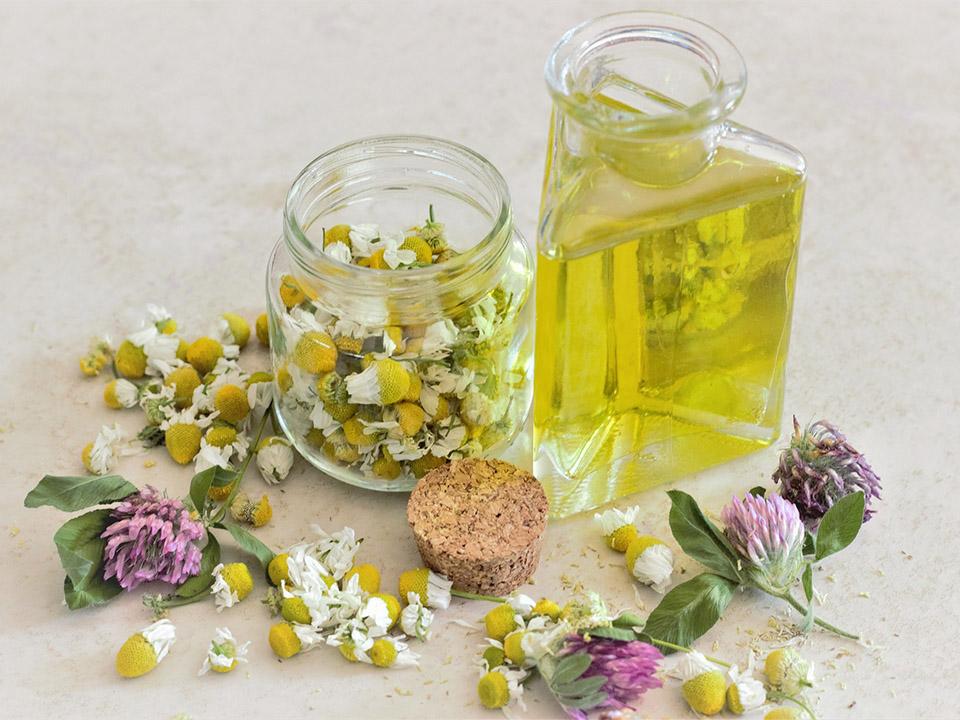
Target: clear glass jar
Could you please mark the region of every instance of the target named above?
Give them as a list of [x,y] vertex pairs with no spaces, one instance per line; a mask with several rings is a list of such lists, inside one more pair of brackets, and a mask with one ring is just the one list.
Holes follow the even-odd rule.
[[554,515],[573,513],[725,461],[769,444],[779,435],[805,176],[804,159],[795,149],[727,120],[745,91],[746,75],[742,57],[725,37],[701,23],[668,14],[623,13],[598,18],[570,30],[555,47],[546,64],[546,80],[554,101],[539,227],[534,428],[535,474],[546,486]]
[[[532,304],[528,302],[532,281],[532,256],[526,244],[514,227],[506,182],[486,159],[461,145],[433,138],[392,136],[364,139],[335,148],[312,161],[292,184],[285,203],[283,236],[272,254],[266,278],[276,407],[279,424],[300,453],[324,473],[351,484],[378,490],[410,490],[418,477],[447,458],[469,455],[496,455],[509,446],[524,424],[531,405]],[[433,262],[416,267],[376,269],[343,262],[324,250],[324,237],[333,226],[355,226],[376,223],[383,238],[395,230],[414,235],[428,213],[444,226],[445,239],[458,254],[433,255]]]

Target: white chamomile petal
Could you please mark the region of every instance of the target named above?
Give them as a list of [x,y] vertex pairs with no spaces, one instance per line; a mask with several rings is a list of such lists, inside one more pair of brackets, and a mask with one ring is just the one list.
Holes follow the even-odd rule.
[[228,672],[236,667],[240,663],[248,662],[246,657],[250,641],[239,645],[231,632],[228,628],[217,628],[214,637],[211,642],[198,675],[202,676],[211,670],[222,672]]
[[235,590],[231,589],[225,578],[223,578],[222,573],[224,566],[222,563],[216,566],[213,571],[214,581],[211,587],[210,591],[214,596],[217,612],[222,612],[224,609],[229,608],[240,602],[238,594]]
[[630,570],[633,577],[643,584],[649,585],[658,593],[664,593],[670,582],[673,570],[674,557],[671,548],[661,543],[657,543],[647,548],[638,556]]
[[419,593],[409,592],[407,596],[408,603],[401,613],[400,624],[402,630],[407,636],[415,637],[424,642],[430,639],[431,633],[430,628],[434,618],[434,613],[422,605]]
[[667,675],[685,682],[707,672],[720,671],[724,670],[720,666],[710,661],[699,651],[693,650],[693,651],[682,653],[682,657],[667,671]]
[[426,605],[431,608],[440,609],[448,609],[451,599],[451,594],[452,582],[444,576],[437,574],[432,571],[428,571],[426,593]]
[[176,640],[176,632],[175,627],[171,621],[167,619],[163,619],[155,622],[140,631],[140,633],[151,646],[155,654],[157,663],[163,660]]
[[275,437],[266,445],[258,450],[256,457],[257,466],[264,480],[269,484],[275,484],[285,479],[291,470],[295,458],[293,450],[286,438]]
[[599,524],[601,531],[604,536],[609,536],[618,530],[622,527],[633,524],[638,516],[640,508],[636,505],[623,510],[612,508],[600,513],[594,515],[595,521]]

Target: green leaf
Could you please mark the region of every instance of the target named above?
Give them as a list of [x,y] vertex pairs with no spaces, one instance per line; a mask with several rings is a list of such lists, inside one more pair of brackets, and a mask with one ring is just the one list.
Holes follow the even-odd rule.
[[714,572],[739,584],[742,580],[739,570],[737,556],[720,530],[704,516],[694,499],[683,491],[668,491],[672,504],[669,517],[671,529],[676,540],[686,553]]
[[105,508],[89,512],[69,520],[55,533],[54,540],[64,569],[67,575],[64,582],[64,595],[69,609],[75,609],[107,602],[122,591],[115,579],[107,580],[103,579],[103,550],[107,541],[99,537],[109,523],[111,510]]
[[104,604],[123,591],[116,579],[105,580],[98,574],[89,579],[89,581],[77,588],[68,577],[64,577],[64,597],[69,609],[74,610],[94,605]]
[[613,626],[604,626],[591,629],[586,633],[592,637],[598,637],[616,640],[631,641],[637,639],[637,633],[631,628],[625,628]]
[[210,487],[222,487],[232,484],[237,476],[237,472],[213,466],[195,474],[191,481],[189,495],[195,509],[199,512],[203,511]]
[[590,656],[586,653],[577,653],[564,656],[555,662],[555,667],[549,679],[550,685],[559,684],[563,684],[575,681],[588,669],[592,661]]
[[622,612],[618,617],[614,619],[612,623],[614,627],[631,629],[644,626],[645,620],[641,617],[635,614],[628,612]]
[[34,508],[48,505],[67,512],[72,512],[93,506],[121,500],[138,491],[137,487],[118,475],[96,476],[58,476],[46,475],[40,481],[27,495],[24,500],[25,507]]
[[219,522],[216,527],[227,530],[242,549],[247,552],[257,557],[262,566],[266,568],[275,555],[269,548],[252,534],[235,523],[228,521]]
[[75,587],[79,587],[88,579],[92,572],[101,566],[103,551],[106,541],[100,537],[109,522],[111,510],[105,508],[88,512],[69,520],[56,531],[54,538],[63,568]]
[[592,695],[601,689],[608,679],[604,676],[594,676],[587,678],[581,678],[574,681],[552,686],[555,692],[563,697],[576,698]]
[[863,492],[858,492],[842,498],[835,503],[822,518],[816,537],[816,560],[820,560],[842,550],[852,543],[858,534],[863,521],[865,500]]
[[805,530],[804,533],[804,542],[802,551],[804,555],[810,557],[815,556],[816,552],[816,539],[809,531]]
[[221,555],[220,546],[214,535],[208,531],[206,544],[203,548],[199,574],[185,581],[176,591],[176,595],[180,597],[193,597],[208,590],[213,582],[213,569],[219,564]]
[[766,489],[762,486],[755,486],[749,490],[749,494],[760,497],[764,497],[766,493]]
[[683,646],[690,646],[716,623],[730,602],[738,584],[722,576],[704,573],[677,586],[667,593],[647,619],[644,632],[653,638]]
[[608,696],[606,692],[597,692],[581,698],[573,699],[563,699],[562,704],[566,707],[570,707],[585,710],[589,710],[596,707],[605,701]]

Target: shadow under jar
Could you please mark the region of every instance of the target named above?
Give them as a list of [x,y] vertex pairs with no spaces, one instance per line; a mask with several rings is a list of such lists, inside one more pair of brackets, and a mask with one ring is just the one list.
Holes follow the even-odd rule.
[[[348,483],[377,490],[408,491],[429,470],[455,457],[496,455],[509,446],[523,426],[532,402],[532,303],[528,302],[532,281],[532,256],[513,224],[508,190],[502,175],[484,158],[461,145],[433,138],[392,136],[364,139],[335,148],[312,161],[293,183],[285,203],[283,236],[273,251],[266,278],[276,413],[283,431],[307,460],[328,475]],[[433,256],[391,268],[384,259],[396,261],[397,242],[411,238],[430,239]],[[353,261],[334,246],[334,236],[350,247]]]
[[770,444],[779,434],[805,178],[804,158],[791,147],[728,120],[745,91],[746,73],[741,56],[724,36],[703,24],[677,16],[647,13],[622,13],[602,17],[574,28],[559,41],[546,63],[546,81],[554,101],[538,238],[535,409],[535,475],[545,484],[554,516],[577,512],[743,455]]

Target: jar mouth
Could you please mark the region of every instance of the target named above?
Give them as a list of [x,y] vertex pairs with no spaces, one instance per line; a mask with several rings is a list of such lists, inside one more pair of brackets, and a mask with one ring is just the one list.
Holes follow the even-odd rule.
[[[512,218],[509,192],[505,179],[490,162],[470,148],[448,140],[422,135],[385,135],[369,137],[343,144],[320,155],[308,164],[293,183],[287,195],[284,208],[284,235],[288,249],[302,270],[333,285],[341,284],[352,293],[376,295],[409,293],[438,278],[465,278],[481,270],[506,248],[512,234]],[[440,196],[457,197],[476,210],[473,234],[478,237],[473,244],[440,264],[397,270],[368,268],[342,262],[324,253],[322,245],[310,237],[309,228],[320,217],[380,193],[403,190],[405,182],[430,187]],[[427,207],[411,208],[411,212],[427,214]]]
[[691,132],[722,120],[739,104],[746,86],[746,71],[743,58],[729,39],[706,24],[674,14],[643,12],[623,12],[606,15],[583,23],[565,33],[551,51],[544,69],[547,85],[556,102],[578,120],[596,130],[614,134],[644,133],[661,135]]

